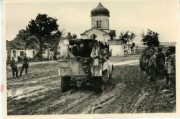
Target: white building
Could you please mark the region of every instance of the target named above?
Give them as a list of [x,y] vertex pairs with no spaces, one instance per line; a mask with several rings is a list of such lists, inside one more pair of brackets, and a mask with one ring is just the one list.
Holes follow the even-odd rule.
[[[39,51],[35,49],[25,49],[27,50],[19,49],[8,49],[7,51],[6,49],[7,55],[7,59],[5,60],[9,60],[8,61],[12,59],[13,56],[15,60],[18,61],[18,57],[20,57],[24,56],[25,52],[27,57],[33,59],[31,58],[35,58],[35,57]],[[48,48],[49,49],[45,49],[43,52],[42,57],[48,59],[53,59],[54,53],[54,51],[52,51]]]
[[46,48],[48,49],[43,50],[42,57],[47,59],[51,59],[52,60],[54,55],[54,51],[50,51],[52,50],[50,48]]
[[26,51],[22,49],[8,49],[6,50],[7,54],[7,60],[11,60],[13,56],[15,60],[18,61],[18,57],[22,57],[26,52],[26,56],[30,58],[34,58],[35,56],[38,52],[37,50],[33,49],[27,49]]
[[113,56],[124,56],[124,43],[118,39],[112,39],[114,40],[110,40],[108,41],[110,49],[111,49],[112,55]]
[[115,30],[110,30],[109,27],[109,21],[110,13],[108,9],[104,7],[100,2],[98,5],[98,6],[91,11],[91,28],[88,30],[87,30],[81,34],[81,38],[84,39],[94,39],[102,42],[107,43],[110,45],[110,49],[112,50],[112,56],[123,56],[124,54],[124,44],[119,40],[121,39],[114,39],[114,38],[116,35]]

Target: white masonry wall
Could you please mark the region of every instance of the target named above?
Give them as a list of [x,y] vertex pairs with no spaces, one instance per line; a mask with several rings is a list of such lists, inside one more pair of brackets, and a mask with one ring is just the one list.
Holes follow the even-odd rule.
[[112,50],[112,56],[124,56],[124,45],[110,45],[109,48],[110,46],[110,50]]

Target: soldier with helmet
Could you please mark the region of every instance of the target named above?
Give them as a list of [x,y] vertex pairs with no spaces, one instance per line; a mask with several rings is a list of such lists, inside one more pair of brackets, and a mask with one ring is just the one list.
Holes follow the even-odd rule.
[[20,76],[22,76],[22,73],[24,69],[25,69],[25,71],[26,75],[28,70],[29,64],[29,60],[26,55],[25,53],[24,55],[23,62],[21,72],[20,71]]

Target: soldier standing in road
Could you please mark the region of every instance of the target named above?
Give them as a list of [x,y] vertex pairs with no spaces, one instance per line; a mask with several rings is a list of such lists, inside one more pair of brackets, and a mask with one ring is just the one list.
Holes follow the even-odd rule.
[[176,65],[175,61],[176,63],[175,58],[175,47],[171,47],[170,50],[170,55],[168,67],[168,73],[171,87],[172,85],[174,89],[173,88],[174,92],[174,96],[176,93],[176,81],[175,77],[176,73]]
[[170,57],[170,53],[169,48],[166,52],[165,59],[165,73],[164,71],[166,80],[165,86],[166,85],[170,84],[169,83],[169,77],[168,72],[168,68]]
[[12,67],[12,71],[13,79],[15,76],[15,72],[16,74],[16,79],[18,77],[18,73],[17,64],[15,60],[14,61],[14,57],[12,57],[12,59],[10,63],[11,69]]
[[21,68],[20,76],[22,76],[22,73],[25,68],[25,72],[27,75],[27,71],[29,66],[29,62],[27,56],[26,58],[26,53],[25,56],[23,59],[22,70]]
[[156,56],[157,68],[157,72],[159,77],[162,78],[163,78],[164,74],[165,66],[164,68],[165,62],[165,56],[163,52],[162,53],[162,48],[158,48],[158,51]]
[[155,75],[156,63],[156,54],[152,51],[148,54],[151,56],[148,63],[148,73],[150,77],[150,78],[149,82],[152,83],[154,83],[155,79]]

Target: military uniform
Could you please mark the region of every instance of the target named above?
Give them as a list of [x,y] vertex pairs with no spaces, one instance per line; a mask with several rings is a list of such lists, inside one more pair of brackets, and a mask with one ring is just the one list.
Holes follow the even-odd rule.
[[158,52],[156,57],[157,67],[157,73],[161,79],[162,78],[163,78],[165,70],[165,66],[164,68],[165,62],[165,57],[164,53],[160,51],[161,52]]
[[176,74],[176,66],[175,61],[176,63],[175,58],[175,54],[171,54],[173,55],[170,55],[170,57],[168,65],[168,74],[171,87],[172,85],[173,87],[173,91],[175,97],[176,95],[176,78],[175,80],[176,76],[175,78]]
[[16,77],[18,77],[18,71],[16,61],[13,59],[12,58],[10,65],[12,69],[12,74],[14,79],[15,75],[16,72]]
[[29,65],[29,61],[27,57],[25,56],[23,60],[23,63],[22,68],[20,73],[20,77],[21,76],[24,69],[25,69],[25,73],[27,74],[27,72]]
[[148,74],[150,77],[150,82],[154,82],[155,80],[155,76],[156,62],[156,56],[154,55],[152,55],[149,60],[148,65]]
[[168,72],[169,78],[171,85],[175,85],[175,71],[176,73],[175,68],[175,54],[171,54],[173,55],[170,55],[170,57],[168,65]]

